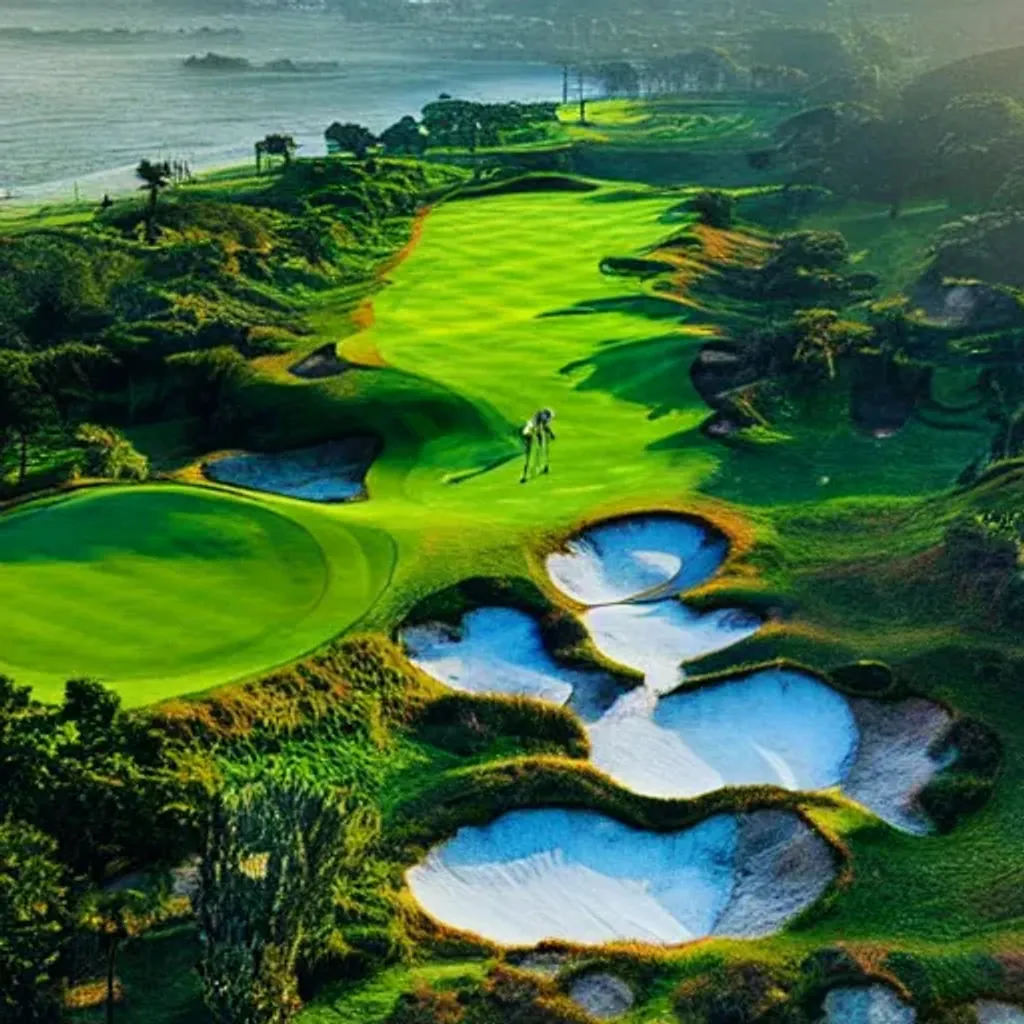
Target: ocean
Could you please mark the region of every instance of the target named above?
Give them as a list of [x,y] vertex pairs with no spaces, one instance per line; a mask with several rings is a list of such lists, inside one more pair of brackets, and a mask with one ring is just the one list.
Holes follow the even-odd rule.
[[[468,44],[427,36],[410,29],[350,24],[340,17],[297,5],[289,10],[257,9],[238,15],[175,14],[167,0],[0,0],[0,196],[27,199],[100,198],[104,192],[133,187],[133,169],[141,158],[182,159],[201,169],[251,159],[253,142],[270,132],[288,132],[300,143],[300,156],[324,153],[323,131],[333,120],[362,122],[377,131],[443,93],[474,100],[557,99],[562,85],[559,69],[525,61],[482,59]],[[210,52],[249,61],[248,69],[212,71],[185,68],[184,60]],[[272,70],[264,65],[290,61],[300,69]]]

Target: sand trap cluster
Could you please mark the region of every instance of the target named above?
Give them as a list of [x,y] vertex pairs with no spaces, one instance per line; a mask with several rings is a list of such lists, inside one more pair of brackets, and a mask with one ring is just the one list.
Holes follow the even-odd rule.
[[872,985],[864,987],[837,988],[829,992],[824,1002],[825,1015],[821,1024],[912,1024],[916,1019],[916,1011],[900,999],[896,992],[884,985]]
[[437,920],[506,946],[533,945],[550,938],[590,945],[632,940],[670,946],[710,935],[753,937],[771,934],[820,897],[834,877],[834,859],[825,841],[794,814],[770,811],[739,815],[718,815],[682,832],[663,834],[638,831],[597,813],[565,810],[528,810],[508,813],[485,827],[466,827],[408,872],[407,880],[418,903]]
[[[742,612],[726,610],[700,614],[673,598],[595,605],[583,617],[596,646],[610,658],[644,673],[645,686],[625,691],[606,673],[568,670],[546,652],[537,623],[525,613],[505,608],[481,608],[467,615],[460,629],[432,626],[409,629],[402,635],[409,655],[419,667],[449,686],[466,691],[532,697],[572,707],[587,726],[594,764],[625,787],[641,795],[667,799],[695,797],[723,787],[767,784],[801,792],[839,787],[889,823],[908,832],[926,832],[928,824],[916,807],[917,794],[947,763],[931,755],[952,721],[945,709],[924,700],[885,703],[865,698],[849,699],[813,675],[790,669],[769,669],[694,690],[681,689],[684,662],[727,647],[757,630],[760,621]],[[682,581],[704,579],[725,556],[722,546],[689,521],[653,515],[596,528],[548,563],[560,587],[581,600],[636,593],[662,595]],[[685,560],[687,550],[697,559],[696,568]]]
[[1024,1024],[1024,1010],[1010,1004],[988,1000],[984,1000],[974,1004],[979,1024]]
[[301,450],[270,454],[246,454],[227,456],[210,462],[203,468],[206,475],[214,481],[237,487],[320,503],[337,503],[361,499],[366,496],[365,477],[378,453],[378,441],[368,437],[356,437]]

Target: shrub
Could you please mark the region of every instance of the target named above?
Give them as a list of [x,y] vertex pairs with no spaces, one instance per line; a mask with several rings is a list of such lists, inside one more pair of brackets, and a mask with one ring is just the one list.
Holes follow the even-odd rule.
[[674,1001],[681,1020],[689,1024],[755,1024],[760,1021],[785,1019],[788,1009],[789,993],[780,985],[767,968],[754,964],[726,965],[717,971],[683,982],[676,991]]
[[868,661],[861,661],[834,669],[830,674],[833,681],[838,687],[853,695],[863,695],[877,697],[889,692],[895,687],[895,678],[892,669],[883,663]]
[[481,752],[498,739],[513,737],[527,750],[553,750],[574,757],[586,757],[589,749],[586,735],[575,716],[563,708],[546,705],[536,701],[491,697],[479,697],[466,694],[449,694],[427,705],[417,725],[417,732],[422,739],[431,744],[463,756]]
[[607,257],[601,261],[600,268],[602,274],[620,276],[636,276],[644,278],[656,276],[660,274],[672,272],[676,269],[672,264],[663,261],[626,257]]
[[729,229],[733,224],[735,216],[736,200],[731,194],[718,190],[705,190],[697,195],[689,204],[691,210],[698,215],[702,223],[710,227],[720,229]]
[[124,479],[142,481],[147,479],[149,474],[149,459],[135,448],[117,429],[85,423],[79,426],[75,434],[75,441],[81,449],[79,468],[81,472],[90,477],[117,480]]
[[465,1012],[455,992],[438,992],[424,982],[412,992],[403,993],[394,1010],[387,1019],[387,1024],[459,1024],[465,1018]]

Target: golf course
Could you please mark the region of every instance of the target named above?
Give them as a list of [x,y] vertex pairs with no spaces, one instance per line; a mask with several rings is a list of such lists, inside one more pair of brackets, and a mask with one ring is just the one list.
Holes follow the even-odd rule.
[[[1023,1021],[1024,657],[1020,645],[1023,466],[1015,418],[997,419],[992,376],[1016,350],[1016,320],[975,325],[928,312],[932,229],[961,213],[952,200],[916,199],[900,210],[771,181],[772,168],[724,188],[621,177],[612,150],[678,148],[680,159],[737,161],[791,112],[782,102],[675,105],[610,100],[579,127],[562,107],[543,144],[583,152],[589,173],[486,164],[500,147],[414,158],[291,160],[274,172],[222,171],[154,198],[148,213],[125,199],[80,225],[57,229],[57,211],[25,212],[8,225],[13,246],[36,231],[76,231],[131,282],[145,278],[195,336],[156,364],[144,346],[177,344],[186,329],[156,316],[111,330],[116,360],[73,348],[76,389],[88,357],[97,361],[88,414],[117,410],[118,427],[72,431],[78,463],[64,467],[69,430],[20,425],[8,452],[11,495],[0,513],[0,673],[10,729],[91,767],[56,779],[73,794],[100,792],[130,762],[139,802],[111,796],[112,824],[79,823],[43,806],[60,853],[97,891],[86,920],[112,965],[104,976],[84,941],[60,995],[70,1020],[178,1024],[236,1020],[245,999],[289,1007],[303,1024],[588,1024],[902,1022]],[[190,293],[173,274],[217,252],[222,263]],[[290,914],[299,931],[247,960]],[[116,899],[160,891],[160,911]],[[504,149],[511,162],[543,145]]]

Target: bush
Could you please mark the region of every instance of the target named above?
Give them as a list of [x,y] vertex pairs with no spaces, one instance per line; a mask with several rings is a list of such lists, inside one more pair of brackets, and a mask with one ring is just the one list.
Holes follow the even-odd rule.
[[449,694],[427,705],[416,725],[418,734],[425,742],[462,756],[469,756],[481,752],[500,738],[514,737],[526,750],[552,751],[574,757],[586,757],[590,749],[586,735],[575,716],[564,708],[551,706],[535,701],[493,697],[479,697],[466,694]]
[[149,459],[135,448],[118,430],[87,423],[78,426],[74,438],[81,451],[78,465],[80,471],[89,477],[116,480],[124,479],[142,481],[149,477]]
[[833,670],[830,674],[833,681],[839,688],[855,696],[860,695],[878,697],[891,691],[895,686],[895,678],[892,669],[883,663],[868,661],[861,661]]
[[457,994],[452,992],[439,992],[424,983],[411,992],[402,994],[394,1010],[387,1018],[387,1024],[459,1024],[465,1018],[465,1011],[458,998]]
[[736,200],[731,194],[718,190],[706,190],[697,195],[689,204],[691,210],[698,215],[702,223],[710,227],[720,229],[729,229],[733,224],[735,216]]
[[683,982],[675,992],[674,1001],[679,1017],[687,1024],[754,1024],[760,1021],[785,1019],[788,1010],[789,994],[765,967],[755,964],[728,965],[717,971]]

